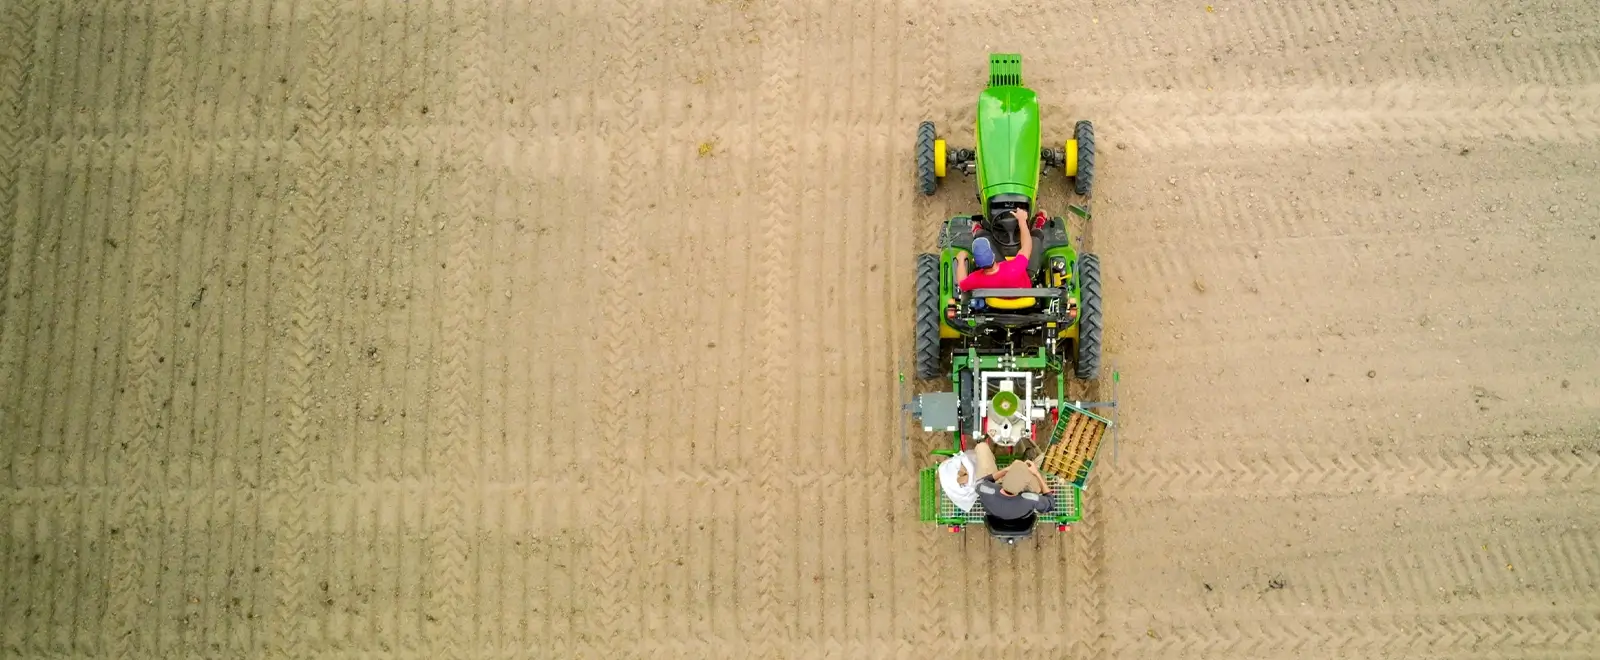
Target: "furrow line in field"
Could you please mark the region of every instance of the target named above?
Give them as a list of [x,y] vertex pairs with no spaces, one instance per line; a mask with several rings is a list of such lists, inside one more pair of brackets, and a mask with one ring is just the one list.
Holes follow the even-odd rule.
[[304,658],[311,648],[314,620],[301,610],[309,602],[310,543],[307,495],[314,483],[310,454],[318,429],[316,375],[324,347],[327,317],[320,291],[327,225],[331,222],[328,200],[333,188],[329,159],[340,150],[330,129],[335,111],[331,80],[334,52],[342,32],[330,5],[316,2],[301,27],[307,31],[302,51],[292,56],[302,93],[297,99],[298,130],[293,133],[293,175],[281,219],[289,225],[278,237],[285,258],[276,277],[287,327],[281,329],[278,377],[273,387],[281,425],[272,440],[276,466],[272,491],[274,543],[272,567],[275,598],[269,643],[281,654]]
[[[953,137],[961,133],[955,131],[961,124],[957,117],[948,115],[944,112],[950,102],[945,93],[945,79],[952,74],[961,77],[959,70],[952,72],[943,42],[940,37],[943,24],[939,4],[919,4],[921,10],[910,26],[919,36],[921,73],[916,78],[916,107],[910,110],[910,119],[896,135],[903,135],[904,139],[895,141],[894,152],[902,156],[894,161],[900,166],[891,171],[904,173],[891,179],[897,185],[911,190],[918,186],[914,139],[920,121],[933,121],[939,132],[953,147],[966,144],[966,140]],[[906,207],[911,209],[911,238],[914,242],[914,253],[931,250],[936,244],[936,238],[949,209],[935,197],[924,197],[918,192]],[[947,179],[958,186],[966,181],[958,179]],[[907,288],[908,300],[911,289]]]
[[[6,279],[15,290],[0,290],[0,296],[7,298],[7,315],[0,318],[0,359],[7,382],[19,384],[4,391],[3,405],[6,428],[13,432],[7,474],[14,484],[39,483],[41,467],[51,462],[50,452],[45,451],[39,436],[50,374],[48,328],[57,311],[55,265],[59,264],[66,210],[61,203],[69,178],[62,172],[73,149],[32,152],[21,148],[32,181],[18,193],[13,209],[4,209],[4,221],[14,254],[0,252],[0,268],[17,270]],[[59,125],[70,121],[71,114],[60,109],[71,104],[73,76],[55,70],[76,58],[80,25],[66,16],[66,6],[41,7],[34,30],[52,37],[40,46],[36,69],[53,73],[32,77],[35,86],[23,93],[34,102],[19,115],[0,120],[26,122],[20,129],[36,138],[50,138],[64,131]]]
[[1310,618],[1287,616],[1255,620],[1218,620],[1202,628],[1178,626],[1160,630],[1152,628],[1146,636],[1137,637],[1121,649],[1141,657],[1262,657],[1291,653],[1315,652],[1335,657],[1347,657],[1351,654],[1455,654],[1468,652],[1533,656],[1582,648],[1593,648],[1600,643],[1600,613],[1591,611],[1449,615],[1349,616]]
[[[159,616],[158,591],[163,520],[161,499],[148,489],[164,482],[161,456],[165,455],[164,429],[172,369],[157,345],[171,330],[171,310],[165,309],[165,283],[178,267],[172,255],[173,222],[177,217],[183,180],[174,163],[183,141],[169,129],[148,135],[138,166],[142,172],[133,201],[130,254],[129,333],[123,355],[126,364],[119,390],[127,400],[129,429],[117,460],[127,467],[119,483],[129,491],[127,517],[138,521],[137,540],[131,544],[132,555],[120,558],[118,565],[138,567],[122,575],[129,582],[112,607],[120,621],[112,626],[113,647],[122,653],[161,654],[158,626],[149,623]],[[143,79],[149,90],[141,100],[150,113],[175,118],[180,108],[173,94],[183,74],[181,16],[156,11],[152,17],[152,54]],[[165,39],[154,38],[164,32]]]
[[1302,454],[1246,461],[1224,458],[1187,460],[1180,464],[1129,461],[1106,479],[1107,486],[1121,498],[1176,498],[1342,494],[1362,492],[1393,494],[1442,492],[1523,493],[1532,486],[1553,489],[1594,487],[1600,483],[1600,453],[1575,448],[1537,452],[1528,452],[1409,455],[1387,453],[1374,456],[1318,456]]
[[[1560,88],[1528,84],[1507,90],[1422,89],[1385,85],[1340,89],[1325,87],[1300,88],[1286,93],[1206,94],[1187,92],[1125,96],[1114,101],[1128,144],[1141,150],[1185,148],[1324,148],[1355,145],[1457,145],[1486,140],[1530,140],[1542,142],[1580,144],[1600,141],[1600,85]],[[1188,119],[1177,124],[1167,119],[1182,111]]]
[[1108,653],[1105,594],[1106,578],[1103,574],[1105,564],[1106,518],[1110,510],[1099,505],[1101,498],[1093,490],[1082,493],[1082,521],[1071,529],[1075,539],[1074,567],[1083,577],[1082,592],[1076,596],[1078,605],[1075,619],[1082,624],[1075,648],[1080,648],[1079,658],[1105,658]]
[[[49,201],[59,205],[49,216],[59,219],[58,233],[49,257],[33,265],[50,268],[52,287],[48,293],[36,290],[30,293],[54,304],[41,332],[43,349],[30,351],[42,367],[40,378],[30,378],[40,396],[30,412],[38,417],[30,426],[40,458],[35,471],[33,483],[67,483],[72,480],[70,467],[84,458],[67,433],[64,426],[85,416],[71,412],[73,385],[71,377],[89,351],[75,350],[85,292],[95,281],[84,276],[84,269],[100,252],[101,245],[86,242],[91,230],[104,216],[90,216],[86,207],[93,193],[88,182],[103,151],[79,147],[69,148],[47,156],[51,160],[59,159],[63,171],[61,189],[41,196],[40,202]],[[97,80],[103,68],[89,53],[98,53],[106,33],[102,25],[83,20],[76,21],[79,32],[62,35],[76,42],[77,51],[63,57],[71,63],[72,73],[65,81],[60,104],[81,110],[63,123],[62,134],[82,133],[85,115],[81,108],[100,108]]]
[[[797,193],[793,176],[798,171],[785,166],[797,157],[794,141],[767,138],[784,134],[797,118],[795,110],[808,107],[809,91],[796,83],[801,47],[795,37],[795,19],[788,3],[778,2],[765,6],[760,61],[759,133],[763,147],[758,156],[766,205],[757,231],[750,234],[755,262],[751,267],[757,299],[748,301],[745,313],[759,316],[759,373],[754,384],[761,391],[760,408],[746,410],[745,427],[755,431],[749,452],[741,456],[767,466],[788,465],[794,430],[792,408],[784,399],[788,391],[793,348],[787,319],[794,314],[786,256],[791,250]],[[788,510],[800,490],[777,484],[774,469],[758,469],[756,488],[780,504],[758,507],[747,526],[754,539],[753,563],[743,567],[738,578],[743,638],[753,644],[779,644],[786,639],[793,623],[782,620],[778,589],[780,575],[779,563],[787,553],[774,510]]]
[[[442,587],[436,590],[429,610],[437,651],[445,658],[465,658],[477,640],[473,629],[477,599],[471,593],[468,519],[479,515],[468,496],[475,490],[479,470],[474,455],[485,440],[469,399],[481,400],[483,385],[477,368],[484,345],[483,328],[486,286],[479,246],[483,229],[487,226],[481,192],[488,179],[482,166],[483,138],[475,138],[453,145],[461,149],[449,156],[456,162],[452,214],[443,228],[449,258],[443,275],[446,297],[442,302],[440,336],[444,339],[437,382],[443,399],[433,465],[451,496],[440,499],[435,525],[434,561]],[[472,128],[477,136],[488,130],[491,89],[483,57],[492,46],[486,38],[487,20],[479,4],[459,2],[451,5],[460,14],[448,18],[457,25],[454,40],[462,67],[455,92],[457,101],[443,120]]]
[[[142,557],[139,535],[120,533],[120,526],[147,513],[150,495],[141,492],[140,486],[147,483],[144,446],[129,447],[127,442],[107,443],[104,462],[104,483],[124,485],[132,495],[106,497],[101,517],[103,527],[119,530],[107,545],[108,563],[134,566]],[[122,224],[118,257],[124,265],[117,279],[106,281],[106,297],[114,301],[112,314],[125,309],[136,292],[134,282],[139,278],[138,239],[145,231],[137,212],[148,164],[138,153],[127,154],[128,172],[117,194],[122,202],[113,204],[116,214],[133,220]],[[138,412],[124,392],[134,365],[129,357],[130,336],[138,331],[126,318],[115,324],[116,334],[101,362],[110,366],[110,374],[102,379],[113,384],[100,387],[107,398],[106,438],[129,437]],[[100,647],[125,658],[132,652],[137,628],[138,587],[131,571],[115,574],[106,584],[108,592],[101,621]],[[123,66],[119,68],[119,85],[130,87],[127,114],[136,123],[145,108],[148,87],[126,84],[128,80],[142,79],[152,60],[154,11],[146,6],[138,23],[145,30],[129,29],[122,33],[128,43],[142,43],[142,51],[124,48]],[[131,151],[132,141],[120,145]]]
[[[19,176],[23,165],[24,120],[28,97],[26,65],[30,60],[30,35],[36,27],[35,20],[39,12],[39,4],[34,0],[17,0],[6,4],[4,13],[0,15],[0,47],[5,49],[0,57],[0,329],[4,329],[10,311],[10,272],[13,267],[27,267],[24,263],[13,258],[12,251],[16,225],[19,221],[18,190],[21,184]],[[9,470],[0,470],[0,475],[8,476]],[[8,368],[10,364],[0,363],[0,369]],[[5,353],[0,353],[0,359],[6,359]]]
[[[604,71],[607,100],[618,109],[614,116],[600,119],[600,129],[605,138],[609,203],[604,217],[593,219],[604,229],[609,249],[598,252],[606,301],[599,321],[603,326],[603,369],[589,379],[600,405],[597,418],[607,420],[598,440],[598,455],[589,459],[612,470],[627,465],[626,445],[643,437],[635,405],[630,404],[633,366],[640,349],[635,336],[642,301],[641,288],[648,284],[636,275],[641,264],[640,226],[652,220],[624,190],[648,188],[645,169],[637,166],[637,138],[643,128],[640,101],[640,69],[647,64],[639,45],[647,30],[642,21],[646,6],[618,0],[608,4],[606,51],[616,54]],[[595,583],[594,606],[586,620],[587,654],[603,655],[607,648],[625,638],[634,606],[626,590],[629,555],[624,530],[629,513],[638,511],[635,501],[601,509],[603,519],[594,526],[595,569],[585,577]],[[603,484],[591,484],[590,488],[605,488]]]
[[[247,554],[254,569],[241,575],[250,585],[242,606],[248,614],[237,630],[240,644],[252,655],[265,655],[282,644],[272,631],[281,619],[276,607],[278,592],[284,582],[274,561],[275,548],[280,536],[276,530],[283,501],[273,490],[284,470],[279,467],[278,436],[284,431],[277,375],[271,373],[282,360],[284,330],[279,317],[284,316],[281,288],[286,282],[283,272],[287,260],[290,229],[280,222],[291,187],[290,168],[282,151],[260,150],[252,154],[251,169],[261,171],[261,184],[249,204],[246,224],[250,227],[245,276],[240,295],[243,316],[241,343],[243,353],[256,359],[240,362],[271,365],[263,375],[254,376],[249,368],[241,370],[241,381],[250,393],[239,397],[240,426],[254,449],[253,456],[241,456],[240,466],[248,484],[263,489],[247,499],[254,504],[245,515],[256,531],[243,536],[251,545]],[[271,30],[265,48],[283,81],[292,76],[299,85],[297,29]],[[256,121],[268,133],[289,137],[298,118],[298,110],[285,107],[281,112],[262,112]],[[260,21],[292,25],[302,16],[296,0],[283,4],[268,0],[260,4]],[[287,107],[296,99],[296,93],[280,82],[274,89]]]
[[[1368,610],[1376,603],[1386,603],[1418,616],[1434,616],[1490,607],[1494,613],[1540,612],[1585,605],[1598,587],[1595,554],[1600,537],[1586,530],[1557,528],[1526,536],[1489,533],[1448,543],[1429,543],[1388,552],[1379,560],[1345,553],[1333,553],[1313,561],[1299,562],[1274,573],[1283,591],[1259,597],[1254,607],[1273,617],[1290,618],[1312,612],[1359,612]],[[1175,613],[1176,623],[1164,616],[1155,617],[1178,625],[1194,622],[1207,615],[1188,616]],[[1329,538],[1361,532],[1351,528],[1324,528]],[[1417,525],[1396,526],[1393,536],[1418,533]]]

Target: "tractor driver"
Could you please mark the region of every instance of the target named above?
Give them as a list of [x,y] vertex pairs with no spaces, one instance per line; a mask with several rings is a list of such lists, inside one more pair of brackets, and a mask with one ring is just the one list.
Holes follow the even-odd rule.
[[[1028,288],[1033,285],[1029,272],[1029,257],[1032,253],[1033,239],[1029,226],[1027,212],[1021,209],[1013,209],[1012,214],[1018,221],[1020,245],[1016,255],[1008,259],[999,259],[992,240],[986,236],[979,236],[972,241],[971,256],[979,271],[968,273],[967,252],[959,252],[956,256],[956,279],[960,290],[967,291],[983,288]],[[954,315],[956,302],[953,296],[947,303],[950,315]]]

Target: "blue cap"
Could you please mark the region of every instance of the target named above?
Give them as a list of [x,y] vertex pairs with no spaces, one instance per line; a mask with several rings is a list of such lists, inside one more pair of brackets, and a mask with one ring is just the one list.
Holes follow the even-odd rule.
[[974,240],[972,246],[972,254],[974,258],[975,265],[980,268],[987,268],[991,266],[995,263],[995,253],[990,241],[987,237],[979,237]]

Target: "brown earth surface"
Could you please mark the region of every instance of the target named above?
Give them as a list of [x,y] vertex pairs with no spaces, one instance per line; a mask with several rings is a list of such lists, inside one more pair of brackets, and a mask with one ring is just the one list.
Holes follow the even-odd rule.
[[[502,657],[1595,658],[1600,638],[1600,5],[1582,2],[1406,1],[936,3],[743,0],[665,2],[9,2],[0,18],[0,656],[8,658]],[[912,264],[944,217],[973,209],[971,183],[955,176],[931,199],[913,191],[912,133],[925,117],[966,144],[988,51],[1023,52],[1025,78],[1042,96],[1047,140],[1063,139],[1076,118],[1094,119],[1101,147],[1090,243],[1107,276],[1107,368],[1120,372],[1120,433],[1102,452],[1083,524],[1011,547],[917,522],[916,473],[941,438],[915,433],[901,462],[896,371],[911,349]],[[1070,185],[1047,179],[1043,205],[1062,211]]]

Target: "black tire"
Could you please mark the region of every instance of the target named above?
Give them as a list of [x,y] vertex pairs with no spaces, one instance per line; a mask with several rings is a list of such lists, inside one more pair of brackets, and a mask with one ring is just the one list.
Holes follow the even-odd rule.
[[930,121],[924,121],[919,125],[915,152],[919,190],[922,195],[927,196],[933,195],[937,188],[938,183],[935,169],[934,154],[934,144],[937,138],[934,124]]
[[1086,120],[1076,122],[1074,137],[1077,142],[1077,172],[1073,178],[1074,190],[1079,196],[1089,196],[1092,190],[1094,175],[1095,153],[1094,135],[1092,123]]
[[1074,375],[1078,380],[1093,380],[1098,377],[1100,369],[1103,328],[1101,284],[1101,277],[1097,255],[1085,253],[1079,257],[1080,315]]
[[918,256],[916,264],[915,347],[916,373],[918,379],[929,380],[941,377],[940,323],[939,260],[938,255],[925,253]]

